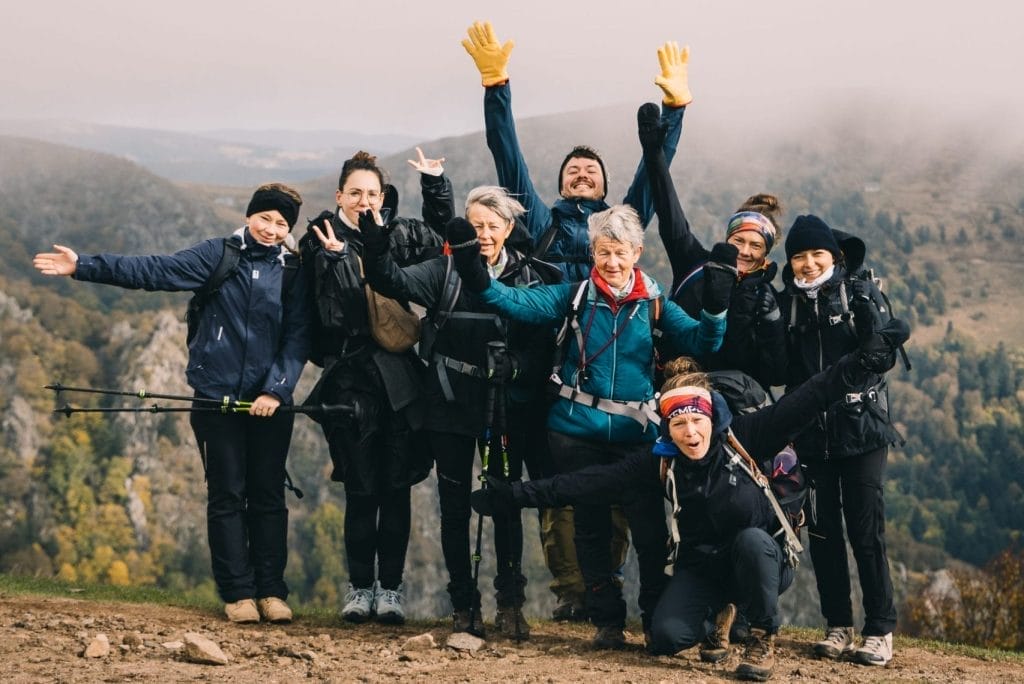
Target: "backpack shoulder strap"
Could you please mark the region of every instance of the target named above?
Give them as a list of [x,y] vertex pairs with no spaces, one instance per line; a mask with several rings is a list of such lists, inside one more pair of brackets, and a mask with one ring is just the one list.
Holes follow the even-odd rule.
[[461,291],[462,283],[454,266],[453,255],[447,255],[445,274],[439,305],[434,312],[431,320],[437,330],[441,329],[451,317]]
[[560,229],[560,220],[554,211],[551,215],[551,224],[537,243],[535,248],[532,250],[532,254],[538,258],[543,258],[553,243]]
[[196,291],[196,295],[206,298],[216,293],[224,282],[237,270],[241,251],[241,242],[229,237],[223,240],[223,249],[221,258],[216,268],[204,284]]
[[555,341],[555,352],[552,375],[557,375],[564,363],[568,348],[569,329],[573,330],[582,350],[583,342],[578,322],[579,315],[586,299],[590,282],[589,278],[574,285],[570,299],[568,310],[561,326],[557,333]]

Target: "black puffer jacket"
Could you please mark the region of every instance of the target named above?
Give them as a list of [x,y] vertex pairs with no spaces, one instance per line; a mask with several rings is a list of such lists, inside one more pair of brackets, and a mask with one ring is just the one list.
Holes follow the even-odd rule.
[[[785,330],[777,302],[777,294],[771,283],[777,273],[777,265],[769,262],[764,269],[745,275],[735,284],[729,303],[726,332],[720,350],[697,358],[705,370],[739,369],[754,378],[765,388],[783,384],[786,378]],[[703,267],[710,253],[693,234],[671,179],[668,164],[662,151],[645,151],[645,160],[658,219],[659,232],[672,268],[672,283],[670,298],[692,317],[698,318],[702,307],[703,281]]]
[[[864,242],[855,236],[833,229],[833,233],[843,253],[843,262],[836,264],[832,278],[819,289],[814,299],[795,286],[792,268],[787,264],[783,272],[784,290],[780,296],[780,306],[788,333],[788,364],[787,391],[791,391],[856,348],[858,344],[856,326],[872,324],[856,320],[853,279],[861,280],[857,287],[867,289],[876,324],[889,320],[891,314],[878,288],[862,274],[866,248]],[[795,445],[802,461],[847,457],[864,453],[895,442],[900,438],[889,421],[887,388],[884,379],[863,393],[853,393],[818,414],[815,422],[796,437]]]
[[[529,325],[501,317],[495,309],[483,303],[476,294],[461,286],[450,257],[445,256],[401,269],[386,252],[367,259],[367,276],[372,287],[381,294],[418,303],[428,309],[422,346],[428,346],[430,350],[421,353],[427,364],[425,384],[427,407],[426,426],[436,431],[478,436],[484,431],[488,384],[482,375],[487,369],[487,342],[502,341],[518,367],[518,375],[506,388],[511,401],[543,401],[543,385],[550,372],[553,355],[553,331],[544,326]],[[521,253],[505,248],[510,258],[498,281],[508,286],[525,287],[541,284],[540,278]],[[437,331],[431,322],[438,319],[438,310],[445,308],[445,281],[459,283],[458,292],[451,315]]]
[[[677,456],[671,460],[680,510],[677,518],[680,542],[677,564],[699,566],[728,546],[736,534],[747,528],[756,527],[771,533],[779,526],[766,498],[749,477],[738,470],[732,470],[723,443],[730,426],[739,441],[758,463],[769,462],[788,442],[787,436],[807,423],[814,414],[847,393],[878,381],[880,376],[864,371],[853,354],[823,373],[816,376],[774,404],[751,413],[732,415],[721,395],[713,393],[714,425],[709,452],[698,462]],[[651,454],[634,456],[611,464],[591,467],[541,480],[513,484],[513,497],[521,506],[548,507],[585,502],[594,504],[624,502],[640,496],[649,496],[661,487],[660,471],[661,457],[677,453],[673,445],[659,442]]]

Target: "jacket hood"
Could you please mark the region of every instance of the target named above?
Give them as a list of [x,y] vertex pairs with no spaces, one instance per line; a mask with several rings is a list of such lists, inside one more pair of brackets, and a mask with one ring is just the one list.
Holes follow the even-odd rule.
[[[836,273],[838,277],[842,277],[844,273],[856,273],[862,269],[866,255],[866,245],[862,239],[847,232],[836,229],[831,229],[833,234],[843,253],[846,264],[840,269],[837,263]],[[787,262],[783,269],[783,282],[789,284],[793,282],[794,277],[791,265]]]

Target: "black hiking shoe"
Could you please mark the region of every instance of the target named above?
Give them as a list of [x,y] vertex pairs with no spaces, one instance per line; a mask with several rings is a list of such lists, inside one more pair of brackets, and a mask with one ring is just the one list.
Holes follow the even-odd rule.
[[557,621],[583,622],[587,619],[582,597],[559,597],[557,605],[552,613],[552,620]]
[[453,616],[453,632],[465,632],[480,638],[485,638],[485,628],[479,608],[472,613],[472,620],[470,610],[454,611]]
[[622,627],[612,626],[599,627],[591,643],[592,647],[597,650],[620,650],[624,648],[626,644],[624,633]]
[[529,639],[530,635],[530,626],[523,616],[521,607],[498,607],[495,617],[495,627],[500,634],[508,638],[523,640]]
[[728,602],[717,615],[715,619],[714,629],[708,633],[699,650],[700,659],[704,662],[717,663],[727,658],[729,654],[730,638],[730,631],[737,614],[736,606]]
[[751,628],[750,637],[746,644],[740,665],[736,669],[735,674],[739,679],[749,681],[767,681],[772,675],[775,663],[774,648],[774,635],[767,633],[765,629]]

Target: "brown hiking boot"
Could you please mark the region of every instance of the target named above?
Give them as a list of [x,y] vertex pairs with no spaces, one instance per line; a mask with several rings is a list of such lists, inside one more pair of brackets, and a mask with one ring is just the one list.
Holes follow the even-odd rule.
[[856,635],[853,627],[827,627],[825,638],[813,644],[813,653],[820,658],[837,659],[853,653],[856,649]]
[[558,603],[552,613],[552,620],[557,621],[563,621],[582,622],[587,620],[582,597],[563,596],[558,598]]
[[266,597],[258,600],[257,605],[259,614],[263,619],[273,623],[281,624],[291,622],[293,618],[293,612],[285,601],[277,597]]
[[731,628],[737,614],[737,607],[731,603],[727,603],[717,615],[715,619],[714,629],[708,633],[699,650],[701,660],[710,663],[719,663],[728,656],[730,643],[729,637]]
[[453,632],[465,632],[480,638],[485,638],[485,630],[482,617],[478,607],[472,614],[470,610],[458,610],[453,612]]
[[529,639],[530,635],[530,626],[523,616],[521,608],[511,607],[498,607],[495,617],[495,626],[498,632],[506,637],[521,640]]
[[767,681],[772,675],[775,662],[774,649],[774,634],[768,634],[765,629],[755,628],[750,628],[750,637],[746,644],[740,665],[737,668],[735,674],[739,679],[749,681]]
[[225,614],[228,620],[235,623],[258,623],[260,620],[260,615],[256,603],[253,599],[249,598],[230,603],[226,603],[224,607]]

